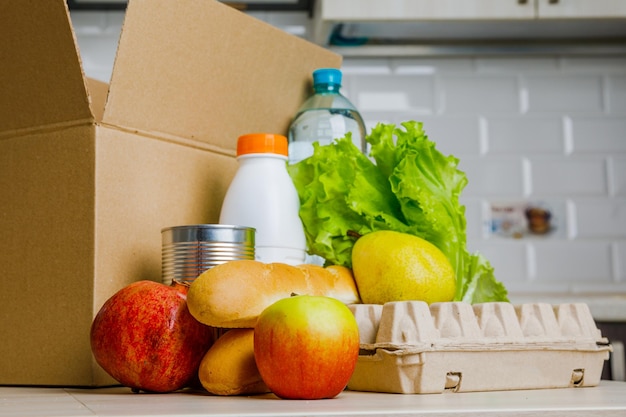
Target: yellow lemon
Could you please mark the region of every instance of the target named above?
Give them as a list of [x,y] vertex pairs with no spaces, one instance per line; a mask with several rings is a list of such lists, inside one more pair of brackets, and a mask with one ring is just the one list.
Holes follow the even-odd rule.
[[455,272],[446,256],[432,243],[413,235],[392,231],[375,231],[360,237],[356,242],[352,251],[352,269],[362,302],[368,304],[383,304],[387,302],[413,300],[424,301],[428,303],[452,301],[456,288]]

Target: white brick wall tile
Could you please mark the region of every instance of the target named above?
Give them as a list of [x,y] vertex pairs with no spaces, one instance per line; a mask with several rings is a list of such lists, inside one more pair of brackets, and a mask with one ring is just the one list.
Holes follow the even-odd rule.
[[513,157],[491,158],[475,157],[467,156],[462,159],[459,164],[459,168],[466,173],[468,180],[468,184],[464,192],[471,197],[487,197],[491,196],[506,197],[522,197],[524,194],[524,188],[523,161],[519,158]]
[[573,283],[568,286],[564,292],[574,294],[608,294],[613,295],[626,293],[626,283],[622,283],[608,282],[609,283],[594,281],[584,282],[579,282]]
[[577,224],[577,237],[582,238],[626,238],[626,199],[609,200],[603,199],[594,199],[590,200],[576,199],[573,202],[576,208]]
[[613,249],[615,260],[614,265],[615,263],[616,280],[619,282],[626,283],[626,240],[622,240],[614,243]]
[[573,116],[571,119],[572,125],[573,153],[608,153],[621,152],[626,153],[626,117],[585,117]]
[[518,73],[522,72],[527,73],[547,73],[559,71],[559,60],[555,57],[540,57],[536,58],[531,61],[525,58],[491,57],[482,57],[476,59],[476,67],[478,72],[483,73]]
[[478,118],[473,116],[452,116],[448,117],[428,116],[418,117],[417,121],[423,121],[423,127],[429,139],[435,142],[438,150],[447,155],[451,154],[459,158],[465,155],[479,155],[481,151],[480,122]]
[[473,72],[475,67],[472,58],[457,58],[453,59],[443,58],[403,58],[399,59],[392,59],[390,64],[395,74],[401,75],[408,74],[441,73],[457,73],[464,74]]
[[556,112],[560,113],[577,112],[602,113],[603,109],[603,90],[602,77],[598,75],[530,75],[525,77],[523,83],[528,92],[528,112]]
[[106,23],[105,34],[114,35],[119,37],[124,22],[125,14],[123,11],[114,10],[116,11],[110,11],[105,14],[106,19]]
[[105,82],[109,82],[112,72],[115,55],[124,18],[124,11],[118,11],[98,12],[96,11],[72,11],[71,18],[81,55],[82,64],[87,76]]
[[528,287],[528,277],[529,275],[527,257],[527,245],[522,240],[513,240],[494,242],[490,241],[474,242],[468,240],[468,248],[470,253],[479,252],[487,259],[494,268],[494,274],[498,280],[504,283],[507,288],[520,284],[524,287]]
[[608,283],[612,282],[611,246],[608,242],[588,241],[573,242],[569,241],[547,241],[533,241],[530,248],[535,264],[535,274],[532,278],[539,282],[547,282],[552,281],[568,283],[576,282],[581,283],[587,282]]
[[342,63],[342,67],[341,68],[344,75],[344,81],[350,80],[353,74],[370,75],[390,75],[392,72],[388,59],[381,59],[349,58],[345,58]]
[[558,117],[533,116],[517,117],[510,116],[504,117],[487,117],[487,131],[488,153],[499,154],[539,153],[556,154],[564,152],[564,124],[562,119]]
[[84,35],[98,35],[105,32],[107,25],[107,14],[93,11],[71,11],[71,18],[74,30],[77,36]]
[[626,115],[626,75],[617,75],[608,77],[607,85],[608,95],[608,105],[610,113],[623,116]]
[[436,107],[436,100],[434,84],[434,78],[428,75],[424,76],[385,76],[352,74],[350,81],[350,86],[354,103],[360,111],[409,111],[418,114],[432,114]]
[[99,36],[85,35],[77,35],[77,39],[83,67],[87,75],[104,82],[109,82],[113,68],[113,64],[119,39],[118,35],[114,34],[103,34]]
[[505,75],[476,75],[456,76],[443,74],[441,78],[441,86],[443,93],[443,113],[467,113],[471,114],[494,113],[519,113],[520,109],[519,82],[517,76]]
[[605,160],[599,157],[579,158],[542,157],[538,156],[529,158],[531,169],[531,194],[535,196],[559,196],[570,195],[601,196],[607,194],[606,168]]
[[609,158],[609,175],[611,186],[611,194],[618,197],[626,197],[626,155],[622,156],[617,156]]
[[[367,132],[370,133],[373,128],[379,123],[397,123],[396,118],[398,112],[387,112],[365,111],[360,111],[361,115],[364,120],[366,127]],[[408,115],[406,120],[412,120],[414,117],[414,115]]]
[[564,56],[560,58],[560,67],[562,71],[569,73],[605,73],[603,74],[611,73],[624,74],[626,71],[626,57],[620,56],[598,56],[594,57],[574,56]]

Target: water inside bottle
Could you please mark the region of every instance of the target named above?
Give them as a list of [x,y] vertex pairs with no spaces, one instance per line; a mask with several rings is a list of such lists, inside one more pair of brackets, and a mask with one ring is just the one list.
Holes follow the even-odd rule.
[[330,144],[333,140],[344,137],[347,131],[352,133],[352,141],[357,148],[363,152],[366,152],[364,124],[358,111],[349,109],[335,109],[326,108],[322,109],[310,109],[298,113],[290,127],[289,134],[289,163],[293,164],[313,155],[313,142],[318,142],[322,145]]

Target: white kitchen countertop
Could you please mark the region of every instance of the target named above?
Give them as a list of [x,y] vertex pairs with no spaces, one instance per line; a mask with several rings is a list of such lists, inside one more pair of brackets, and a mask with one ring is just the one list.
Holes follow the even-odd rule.
[[165,394],[134,394],[127,388],[100,388],[88,389],[64,388],[0,387],[0,417],[51,417],[62,416],[66,417],[109,416],[123,417],[148,416],[328,416],[435,416],[439,417],[458,416],[468,417],[487,416],[565,416],[569,417],[626,416],[626,382],[601,381],[600,385],[595,387],[467,393],[419,394],[414,395],[370,393],[345,391],[334,399],[309,401],[299,400],[281,400],[271,394],[248,397],[224,397],[212,396],[202,392],[184,392]]

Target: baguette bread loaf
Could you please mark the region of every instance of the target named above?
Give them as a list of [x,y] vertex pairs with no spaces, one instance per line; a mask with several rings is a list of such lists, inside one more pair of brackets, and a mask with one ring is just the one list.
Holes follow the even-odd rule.
[[224,333],[211,347],[206,353],[201,362],[198,372],[198,377],[203,387],[210,393],[223,396],[232,395],[266,393],[270,391],[263,381],[257,368],[254,356],[254,329],[233,329]]
[[350,269],[339,266],[324,267],[313,265],[292,266],[280,263],[264,263],[252,260],[240,260],[225,263],[207,270],[194,280],[188,291],[187,302],[190,313],[200,322],[210,326],[221,328],[253,328],[261,312],[276,301],[294,294],[305,295],[321,295],[335,298],[347,304],[359,303],[360,301],[355,281]]

